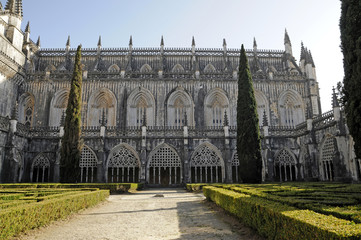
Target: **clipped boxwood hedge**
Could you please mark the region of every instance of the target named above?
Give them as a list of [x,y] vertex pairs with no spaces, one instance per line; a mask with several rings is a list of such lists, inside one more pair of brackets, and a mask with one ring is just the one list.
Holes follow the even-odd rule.
[[109,195],[109,190],[98,190],[96,191],[84,192],[80,191],[76,191],[71,195],[60,196],[54,199],[26,204],[8,208],[0,211],[0,239],[8,239],[15,235],[27,230],[42,226],[54,220],[66,217],[70,214],[79,210],[96,204],[106,199]]
[[271,239],[316,239],[320,240],[325,239],[361,239],[361,224],[355,224],[354,222],[325,215],[309,210],[301,210],[291,206],[250,195],[212,186],[204,186],[203,191],[207,199],[212,201],[240,219],[246,224],[256,229],[261,235]]
[[144,184],[140,183],[84,183],[72,184],[50,183],[43,184],[41,183],[26,183],[22,184],[0,184],[0,189],[13,188],[97,188],[103,190],[108,190],[112,193],[122,193],[127,192],[130,190],[138,190],[143,189]]

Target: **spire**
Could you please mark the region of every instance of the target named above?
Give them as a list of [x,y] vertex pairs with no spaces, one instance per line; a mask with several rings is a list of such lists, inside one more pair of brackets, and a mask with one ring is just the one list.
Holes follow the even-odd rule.
[[67,48],[68,47],[70,47],[70,37],[69,35],[66,43]]
[[132,35],[130,35],[129,46],[133,46]]
[[291,46],[291,42],[288,34],[287,29],[285,29],[284,44],[290,44]]
[[332,97],[332,104],[333,108],[338,107],[340,106],[338,100],[337,95],[335,91],[335,87],[333,87],[332,92],[333,90]]
[[19,15],[21,17],[23,17],[22,0],[8,0],[5,7],[5,10],[7,10],[11,13]]
[[229,122],[227,112],[227,110],[225,110],[224,117],[224,126],[229,126]]
[[257,45],[256,38],[254,36],[253,47],[255,49],[257,49]]
[[101,36],[99,36],[99,38],[97,46],[100,47],[102,46],[101,40]]
[[28,20],[25,30],[26,33],[30,33],[30,23]]
[[223,38],[223,47],[226,47],[227,45],[226,40],[227,39]]
[[265,110],[264,109],[263,116],[263,126],[268,126],[268,120],[267,115]]
[[160,46],[164,46],[164,42],[163,35],[161,37],[161,41]]
[[195,40],[193,35],[192,38],[192,47],[195,46]]
[[39,49],[41,46],[40,35],[37,40],[36,45]]

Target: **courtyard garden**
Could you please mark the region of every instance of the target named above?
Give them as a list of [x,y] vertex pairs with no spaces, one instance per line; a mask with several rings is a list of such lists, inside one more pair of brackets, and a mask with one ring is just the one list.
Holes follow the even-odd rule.
[[257,230],[259,234],[270,239],[361,239],[361,184],[313,183],[288,183],[278,184],[274,183],[272,184],[212,184],[208,185],[202,184],[187,184],[187,191],[198,191],[202,189],[207,199],[214,202],[249,226]]
[[52,221],[64,218],[82,209],[93,206],[103,201],[108,197],[110,193],[122,193],[142,188],[142,184],[0,184],[0,239],[8,239],[24,231],[46,225]]

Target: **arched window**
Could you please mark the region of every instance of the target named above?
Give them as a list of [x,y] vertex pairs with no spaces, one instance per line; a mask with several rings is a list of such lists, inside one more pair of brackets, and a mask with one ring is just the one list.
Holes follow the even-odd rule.
[[126,144],[120,144],[113,149],[110,154],[108,160],[108,182],[139,182],[140,172],[140,160],[138,155],[134,149],[130,146]]
[[178,64],[174,65],[174,66],[171,71],[172,73],[176,73],[183,72],[185,71],[182,65]]
[[87,118],[88,126],[98,126],[100,125],[99,120],[101,119],[103,112],[104,112],[107,122],[107,126],[116,126],[116,111],[117,101],[115,96],[109,89],[103,88],[93,93],[89,99],[88,107],[88,111]]
[[54,96],[51,102],[50,107],[49,126],[59,126],[60,124],[61,118],[63,114],[64,111],[64,114],[68,103],[69,93],[69,89],[62,89],[58,91],[57,91]]
[[97,170],[97,158],[95,153],[89,147],[85,145],[82,150],[81,153],[81,159],[79,164],[81,172],[81,178],[80,182],[86,182],[84,183],[91,182],[96,182]]
[[210,63],[207,65],[206,66],[204,69],[204,72],[207,73],[212,73],[216,72],[216,68]]
[[155,122],[154,110],[155,108],[155,100],[151,92],[145,88],[139,87],[132,91],[128,98],[127,109],[127,122],[128,126],[142,126],[144,117],[144,113],[146,116],[146,120],[147,126],[154,126]]
[[329,181],[333,181],[334,179],[334,173],[333,158],[335,154],[335,147],[334,138],[332,137],[327,137],[323,144],[321,152],[321,171],[323,180]]
[[279,106],[279,114],[281,126],[286,126],[293,127],[304,121],[305,119],[303,103],[302,99],[298,93],[294,91],[288,90],[280,95]]
[[179,156],[174,148],[164,143],[154,149],[151,153],[149,157],[149,164],[148,168],[149,172],[148,177],[148,182],[151,184],[159,184],[165,186],[176,184],[180,184],[182,181],[182,176],[181,161]]
[[[183,126],[187,122],[188,127],[189,126],[194,126],[194,105],[192,100],[188,93],[181,87],[178,87],[169,97],[167,103],[167,120],[168,126],[172,126],[179,127]],[[184,118],[187,117],[187,119]]]
[[285,149],[282,149],[277,155],[274,165],[275,179],[279,179],[281,181],[279,182],[286,181],[295,181],[297,178],[297,173],[296,162],[294,158],[291,154],[290,152]]
[[33,160],[31,172],[31,178],[32,182],[49,182],[50,170],[50,162],[47,157],[43,154],[42,153],[38,155],[37,155],[35,159]]
[[115,64],[111,65],[108,69],[108,72],[119,72],[120,70],[119,66]]
[[152,69],[150,65],[149,64],[145,64],[140,68],[140,72],[143,73],[148,73],[152,72]]
[[218,183],[223,182],[223,179],[225,176],[224,162],[218,149],[214,146],[208,143],[204,143],[195,150],[192,156],[190,164],[191,168],[191,182],[196,183],[211,183],[215,182]]
[[19,121],[27,126],[32,126],[33,122],[33,116],[34,110],[35,100],[34,96],[30,93],[25,93],[20,97],[19,112]]
[[207,126],[219,127],[223,126],[224,116],[225,118],[224,114],[227,113],[228,119],[230,119],[229,110],[229,101],[226,95],[225,91],[219,88],[214,88],[216,89],[213,89],[206,95],[205,100],[205,113],[204,111],[205,116],[204,117],[206,125]]

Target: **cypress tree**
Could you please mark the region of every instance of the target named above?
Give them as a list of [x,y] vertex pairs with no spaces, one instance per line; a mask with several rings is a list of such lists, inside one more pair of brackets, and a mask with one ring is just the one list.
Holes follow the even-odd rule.
[[240,164],[240,176],[244,183],[260,183],[262,180],[262,170],[261,147],[259,127],[258,123],[259,121],[254,93],[252,77],[250,71],[247,56],[243,44],[242,44],[240,56],[239,74],[238,83],[237,115],[237,151]]
[[64,126],[64,135],[62,139],[61,154],[61,166],[60,170],[61,182],[65,182],[74,183],[79,180],[80,170],[79,164],[81,156],[81,150],[82,146],[81,139],[81,112],[82,102],[81,98],[82,78],[81,53],[81,45],[79,45],[77,49],[74,66],[73,76],[71,82],[71,87],[69,95],[68,103],[66,111],[66,116]]
[[340,21],[341,41],[341,45],[344,57],[343,64],[344,62],[344,70],[345,74],[343,82],[344,87],[343,92],[344,96],[343,97],[348,128],[352,137],[353,137],[356,156],[357,158],[361,159],[361,84],[361,0],[341,0],[341,17]]

